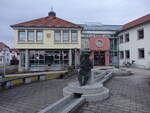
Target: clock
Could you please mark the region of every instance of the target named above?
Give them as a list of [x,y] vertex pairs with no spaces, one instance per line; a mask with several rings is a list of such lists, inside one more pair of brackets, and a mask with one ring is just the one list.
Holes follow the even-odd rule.
[[103,47],[103,41],[101,40],[97,40],[96,42],[96,46],[100,48]]

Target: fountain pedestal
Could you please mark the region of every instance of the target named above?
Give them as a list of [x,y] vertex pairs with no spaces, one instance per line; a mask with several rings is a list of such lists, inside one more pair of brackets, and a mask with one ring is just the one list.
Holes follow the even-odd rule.
[[68,86],[63,89],[63,96],[67,96],[68,95],[78,93],[76,94],[81,94],[83,98],[84,97],[86,100],[87,101],[100,101],[105,99],[109,97],[109,90],[103,86],[104,85],[100,82],[96,82],[91,84],[88,84],[84,86],[80,86],[78,82],[71,82],[73,83],[69,83]]

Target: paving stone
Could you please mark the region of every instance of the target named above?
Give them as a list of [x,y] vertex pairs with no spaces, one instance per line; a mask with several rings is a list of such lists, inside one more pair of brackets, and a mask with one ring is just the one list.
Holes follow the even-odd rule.
[[42,109],[55,102],[61,98],[63,97],[62,92],[63,87],[65,87],[68,83],[69,82],[73,80],[75,78],[69,78],[71,79],[63,80],[65,79],[59,80],[61,79],[56,79],[44,81],[34,83],[25,85],[23,85],[9,89],[1,91],[0,92],[0,113],[36,113]]
[[[86,104],[86,106],[79,107],[82,112],[79,113],[84,113],[84,110],[88,111],[89,110],[84,107],[91,108],[93,109],[91,110],[97,113],[148,113],[150,112],[150,107],[149,109],[150,103],[150,88],[149,84],[150,80],[150,70],[136,69],[128,69],[135,73],[133,74],[135,75],[123,77],[119,76],[113,77],[110,81],[105,84],[104,84],[110,91],[110,98],[101,102],[91,103]],[[93,107],[93,106],[97,106],[98,107]],[[78,113],[78,112],[79,111],[75,112]],[[98,111],[99,109],[99,112]]]

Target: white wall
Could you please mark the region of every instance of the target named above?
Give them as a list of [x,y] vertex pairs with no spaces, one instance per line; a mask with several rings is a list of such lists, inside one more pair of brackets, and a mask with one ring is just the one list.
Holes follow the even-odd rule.
[[[11,56],[10,55],[10,51],[8,47],[5,52],[5,61],[6,65],[9,65],[10,64],[10,60]],[[2,57],[2,61],[0,61],[0,65],[3,65],[4,61],[4,56],[3,58],[4,54],[4,51],[1,51],[0,54],[1,59]]]
[[[148,23],[146,23],[142,25],[138,26],[128,30],[121,32],[118,36],[122,34],[129,33],[129,35],[130,41],[126,43],[125,42],[121,44],[119,44],[119,50],[121,51],[130,50],[130,57],[129,61],[131,62],[131,60],[135,60],[136,67],[137,66],[143,68],[143,67],[148,68],[150,68],[150,22]],[[138,48],[144,48],[145,50],[145,58],[143,59],[138,58]],[[137,30],[143,28],[144,30],[144,39],[138,40]],[[123,58],[125,59],[120,59],[120,65],[123,65],[123,62],[127,59]],[[125,37],[124,35],[124,39],[125,41]],[[125,57],[125,53],[124,51],[124,55]]]

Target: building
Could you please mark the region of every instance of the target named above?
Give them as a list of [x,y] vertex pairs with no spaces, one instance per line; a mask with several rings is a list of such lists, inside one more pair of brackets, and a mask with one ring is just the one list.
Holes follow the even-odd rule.
[[60,69],[66,67],[64,66],[78,65],[79,63],[79,54],[81,46],[81,32],[82,28],[78,25],[56,17],[56,13],[54,11],[50,11],[47,17],[45,17],[17,24],[10,26],[14,29],[15,35],[15,48],[19,50],[20,52],[20,60],[19,67],[20,71],[27,70],[38,69],[38,70],[43,68],[54,69],[58,68]]
[[8,46],[2,42],[0,42],[0,66],[6,64],[4,65],[9,65],[10,63],[11,57],[10,53],[11,54],[9,46]]
[[94,51],[94,65],[98,66],[102,66],[111,65],[118,66],[119,64],[119,57],[118,52],[119,50],[118,45],[118,41],[116,33],[117,32],[120,30],[121,30],[122,26],[120,25],[111,25],[93,24],[81,24],[82,28],[83,26],[82,35],[82,43],[81,50],[89,50]]
[[133,62],[133,66],[141,68],[150,68],[150,14],[147,15],[142,17],[128,23],[124,25],[123,26],[122,30],[118,33],[119,43],[120,57],[119,61],[121,66],[123,66],[127,64],[128,63],[132,64]]
[[11,57],[10,55],[11,59],[12,61],[14,57],[18,60],[19,60],[20,51],[18,49],[12,48],[11,51]]

